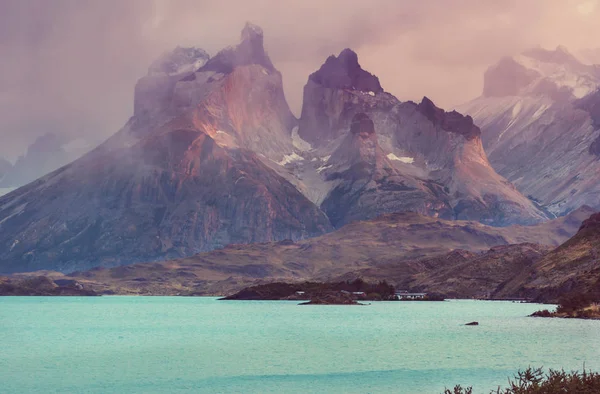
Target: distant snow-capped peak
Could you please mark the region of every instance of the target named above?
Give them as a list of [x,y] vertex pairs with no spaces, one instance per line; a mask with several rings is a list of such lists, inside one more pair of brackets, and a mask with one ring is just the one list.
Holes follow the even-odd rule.
[[600,88],[600,66],[583,64],[564,47],[560,46],[553,50],[547,50],[540,48],[530,49],[516,56],[504,58],[487,70],[485,77],[484,96],[491,97],[514,96],[545,96],[554,99],[577,99],[587,96]]

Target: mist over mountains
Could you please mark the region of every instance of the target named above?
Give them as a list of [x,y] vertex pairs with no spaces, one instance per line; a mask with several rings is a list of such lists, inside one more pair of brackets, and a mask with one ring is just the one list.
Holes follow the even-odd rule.
[[54,269],[66,272],[99,266],[111,266],[158,259],[181,257],[231,244],[299,239],[322,234],[355,220],[370,219],[389,212],[410,211],[448,219],[477,220],[491,225],[534,224],[548,219],[547,215],[492,169],[483,150],[480,131],[470,117],[440,109],[426,97],[421,103],[403,102],[383,90],[377,78],[360,67],[357,54],[349,49],[328,58],[320,69],[309,77],[305,92],[301,119],[295,119],[284,98],[282,77],[265,51],[262,28],[246,23],[238,46],[225,48],[212,58],[200,49],[179,47],[155,61],[135,87],[134,116],[110,139],[80,159],[0,199],[3,252],[0,256],[5,271]]
[[[38,137],[50,131],[95,142],[104,141],[124,124],[133,111],[132,86],[159,55],[177,46],[200,46],[213,56],[222,48],[236,41],[240,28],[248,19],[265,28],[270,57],[284,75],[284,90],[293,113],[299,117],[306,76],[316,70],[327,56],[338,53],[344,48],[351,48],[359,54],[363,67],[378,76],[387,90],[403,101],[420,101],[425,94],[442,108],[451,108],[478,95],[483,85],[482,75],[486,68],[503,56],[517,54],[538,44],[548,49],[563,44],[578,55],[583,49],[599,47],[595,37],[599,9],[589,0],[562,1],[556,0],[507,1],[501,4],[493,0],[459,0],[440,7],[435,1],[403,2],[383,0],[374,8],[359,0],[331,0],[325,3],[314,0],[288,6],[276,0],[259,0],[255,3],[237,1],[235,7],[206,0],[183,0],[175,2],[160,0],[133,0],[126,3],[116,0],[75,2],[67,0],[3,0],[0,4],[0,49],[4,60],[0,66],[0,155],[14,163]],[[298,21],[310,21],[310,29]]]
[[[178,46],[154,59],[135,85],[132,116],[121,129],[94,149],[87,141],[49,132],[39,137],[15,163],[0,161],[0,203],[0,272],[12,273],[48,270],[82,275],[101,287],[96,271],[131,281],[130,275],[145,275],[150,262],[190,260],[209,279],[197,289],[236,288],[236,280],[223,276],[231,269],[246,284],[251,277],[266,280],[277,275],[304,280],[317,278],[316,265],[301,258],[309,249],[323,246],[322,241],[364,227],[368,239],[368,229],[384,220],[391,228],[414,221],[407,231],[424,231],[419,246],[389,243],[366,262],[357,250],[333,252],[346,259],[326,275],[360,275],[381,279],[384,274],[417,289],[444,289],[454,295],[482,296],[484,287],[476,277],[480,270],[497,273],[495,294],[554,297],[559,290],[539,290],[549,282],[534,284],[522,275],[538,275],[538,262],[556,255],[552,248],[571,237],[584,219],[599,208],[600,110],[600,65],[586,64],[561,45],[553,51],[535,47],[515,56],[505,56],[485,71],[482,95],[449,112],[426,96],[417,101],[402,101],[388,91],[380,78],[362,65],[362,59],[350,47],[325,57],[305,78],[300,115],[297,119],[287,102],[282,74],[267,52],[262,27],[247,22],[236,45],[225,47],[212,56],[203,48]],[[447,285],[457,274],[472,277],[474,293]],[[581,275],[595,269],[588,259],[584,268],[574,270],[573,283],[582,283]],[[454,232],[459,228],[465,239],[458,252]],[[280,254],[293,249],[292,262],[282,262]],[[220,259],[236,261],[235,268],[218,266]],[[582,248],[596,248],[593,237]],[[135,268],[100,270],[135,264]],[[412,253],[387,250],[398,246]],[[505,234],[531,234],[513,238]],[[384,230],[383,239],[395,231]]]

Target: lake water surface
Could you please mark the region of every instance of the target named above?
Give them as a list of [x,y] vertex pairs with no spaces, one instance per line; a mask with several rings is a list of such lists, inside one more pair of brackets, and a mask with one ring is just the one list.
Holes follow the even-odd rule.
[[[149,297],[0,297],[0,392],[5,393],[388,393],[438,393],[458,383],[473,385],[479,394],[504,384],[520,367],[539,366],[581,370],[584,364],[587,369],[600,371],[600,321],[531,318],[525,316],[542,307],[536,304],[472,301],[372,303],[368,306],[299,306],[294,302],[218,301],[213,298]],[[468,327],[463,324],[479,320],[480,326]]]

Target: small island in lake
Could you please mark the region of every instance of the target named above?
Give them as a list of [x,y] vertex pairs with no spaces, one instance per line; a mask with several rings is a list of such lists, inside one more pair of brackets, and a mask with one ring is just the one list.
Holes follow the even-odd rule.
[[330,282],[315,282],[289,283],[279,282],[248,287],[232,295],[222,298],[222,300],[285,300],[310,301],[302,305],[324,305],[328,304],[349,305],[359,304],[359,301],[443,301],[444,297],[438,294],[416,293],[411,293],[404,291],[396,291],[395,287],[384,280],[377,283],[368,283],[359,278],[352,281]]

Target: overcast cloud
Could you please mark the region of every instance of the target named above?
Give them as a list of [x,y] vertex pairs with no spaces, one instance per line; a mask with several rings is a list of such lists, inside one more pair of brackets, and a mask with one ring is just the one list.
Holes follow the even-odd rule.
[[424,94],[446,109],[480,95],[484,69],[502,57],[539,45],[551,49],[562,43],[575,53],[583,49],[600,47],[598,28],[600,1],[594,0],[261,0],[0,0],[0,155],[14,160],[36,136],[53,131],[101,140],[116,132],[132,113],[134,83],[145,73],[150,62],[164,51],[178,45],[203,47],[213,56],[221,47],[237,43],[244,21],[251,21],[263,27],[267,49],[274,63],[283,74],[287,98],[296,114],[300,110],[302,89],[307,77],[330,55],[349,47],[357,51],[362,66],[379,77],[384,88],[402,100],[419,100]]

